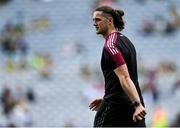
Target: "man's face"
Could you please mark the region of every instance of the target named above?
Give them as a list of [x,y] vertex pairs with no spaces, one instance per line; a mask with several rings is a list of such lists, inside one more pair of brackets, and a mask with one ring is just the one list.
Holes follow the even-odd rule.
[[107,18],[106,18],[103,16],[101,11],[95,11],[93,14],[93,25],[94,25],[96,29],[96,33],[99,34],[103,34],[103,35],[107,33],[108,29],[108,22]]

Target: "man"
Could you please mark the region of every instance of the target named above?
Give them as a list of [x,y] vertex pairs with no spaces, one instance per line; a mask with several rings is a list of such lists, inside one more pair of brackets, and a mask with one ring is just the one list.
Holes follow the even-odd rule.
[[145,127],[145,116],[146,114],[143,100],[139,86],[138,79],[137,70],[136,53],[135,48],[131,42],[127,37],[119,32],[124,29],[124,22],[122,17],[125,13],[121,10],[116,10],[110,7],[103,6],[96,9],[93,14],[93,25],[95,26],[97,34],[100,34],[106,39],[102,54],[101,62],[101,66],[105,81],[105,94],[103,98],[94,100],[89,106],[92,111],[96,110],[97,111],[94,122],[94,127],[112,127],[116,126],[121,127]]

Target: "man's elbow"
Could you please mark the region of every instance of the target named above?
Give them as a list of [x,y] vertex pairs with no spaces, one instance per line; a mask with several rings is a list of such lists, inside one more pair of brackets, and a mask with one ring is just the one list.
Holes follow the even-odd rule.
[[126,83],[129,82],[130,78],[131,77],[127,75],[123,75],[119,77],[119,78],[122,83]]

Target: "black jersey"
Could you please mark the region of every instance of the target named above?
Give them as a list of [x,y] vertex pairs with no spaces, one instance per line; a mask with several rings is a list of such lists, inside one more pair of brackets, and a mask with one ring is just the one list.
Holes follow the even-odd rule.
[[135,85],[141,101],[143,105],[144,105],[139,86],[138,79],[137,69],[136,52],[134,45],[131,42],[127,37],[118,32],[114,32],[107,36],[106,41],[103,49],[101,61],[101,66],[105,81],[105,91],[104,100],[108,102],[109,104],[114,105],[119,105],[122,107],[132,106],[132,103],[129,98],[126,94],[122,88],[120,84],[119,78],[118,78],[113,70],[119,66],[126,64],[131,78]]

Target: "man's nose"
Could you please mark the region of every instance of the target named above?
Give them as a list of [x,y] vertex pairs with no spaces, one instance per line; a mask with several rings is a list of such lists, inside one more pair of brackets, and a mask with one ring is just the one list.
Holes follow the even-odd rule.
[[97,26],[97,24],[95,23],[92,24],[95,26]]
[[97,26],[97,24],[94,20],[93,22],[93,26]]

